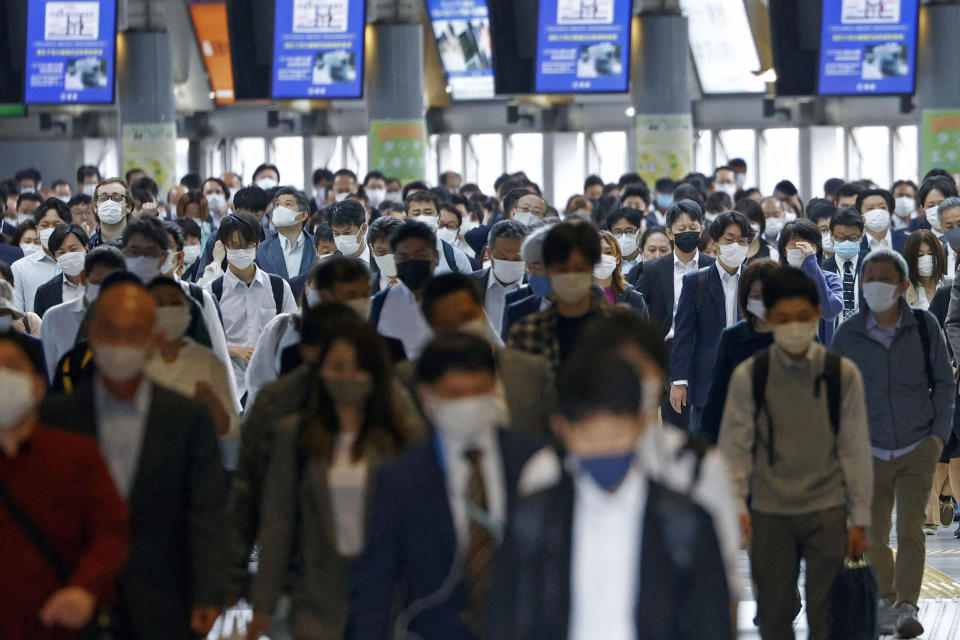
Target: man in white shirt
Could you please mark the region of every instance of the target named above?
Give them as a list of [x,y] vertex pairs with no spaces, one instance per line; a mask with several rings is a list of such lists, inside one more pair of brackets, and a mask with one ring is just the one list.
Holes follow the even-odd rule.
[[[441,204],[439,198],[429,191],[416,191],[408,195],[406,202],[408,209],[408,219],[419,221],[424,224],[436,235],[439,225],[439,212]],[[435,236],[435,245],[440,257],[435,267],[435,275],[452,272],[471,273],[473,269],[469,259],[463,251]]]
[[367,225],[365,221],[365,212],[361,204],[354,200],[349,198],[333,204],[328,213],[328,220],[337,250],[344,256],[361,260],[369,265],[370,259],[370,251],[364,239],[367,229]]
[[396,284],[399,280],[397,274],[395,260],[390,242],[392,237],[403,224],[401,219],[386,215],[378,218],[370,223],[366,238],[366,242],[371,252],[371,260],[370,267],[374,277],[371,283],[371,289],[375,293],[386,289]]
[[860,262],[870,252],[861,247],[864,225],[862,217],[850,208],[837,212],[830,222],[830,233],[833,241],[834,255],[824,261],[823,270],[838,274],[843,285],[843,296],[844,306],[840,318],[841,322],[858,313],[861,296],[859,285]]
[[890,249],[902,253],[909,232],[903,229],[897,230],[891,230],[891,215],[895,206],[895,201],[892,194],[884,189],[867,189],[858,194],[856,206],[863,218],[865,230],[865,241],[862,249],[871,251],[880,248]]
[[21,310],[27,313],[33,312],[36,292],[39,288],[61,272],[49,246],[49,240],[56,227],[74,222],[68,205],[57,198],[50,198],[42,203],[33,214],[41,244],[42,250],[16,261],[11,267],[13,273],[16,302]]
[[271,220],[278,233],[257,246],[256,262],[258,267],[269,273],[278,275],[284,279],[289,280],[308,271],[316,261],[316,255],[312,249],[312,237],[304,229],[304,224],[309,215],[309,201],[303,193],[291,187],[283,187],[275,193],[272,203]]
[[523,282],[525,271],[525,264],[521,256],[521,244],[528,233],[527,227],[515,220],[500,220],[493,225],[488,235],[486,254],[491,261],[491,266],[470,274],[477,282],[484,297],[484,307],[486,314],[499,336],[503,323],[506,296],[509,292],[517,290]]
[[39,287],[34,300],[34,312],[42,318],[49,309],[56,305],[83,296],[82,276],[85,256],[89,243],[89,238],[81,226],[74,223],[58,226],[50,236],[48,247],[62,272]]
[[614,236],[618,243],[622,255],[621,274],[626,277],[634,267],[643,262],[639,241],[643,230],[644,219],[640,210],[624,207],[615,210],[608,215],[606,222],[606,226]]

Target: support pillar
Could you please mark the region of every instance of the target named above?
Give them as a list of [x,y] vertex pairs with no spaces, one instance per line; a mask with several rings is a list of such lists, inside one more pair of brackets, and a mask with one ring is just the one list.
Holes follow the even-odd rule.
[[920,111],[919,142],[919,177],[934,167],[945,169],[955,174],[960,174],[960,83],[945,80],[943,71],[955,69],[960,56],[960,41],[956,36],[956,25],[960,23],[960,3],[955,1],[920,6],[918,40],[917,89],[916,100]]

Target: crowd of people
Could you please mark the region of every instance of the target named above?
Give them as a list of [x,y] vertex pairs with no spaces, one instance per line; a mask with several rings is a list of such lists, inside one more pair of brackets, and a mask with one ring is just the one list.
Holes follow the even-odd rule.
[[[960,199],[954,177],[937,169],[916,183],[829,180],[807,203],[786,179],[770,195],[746,186],[746,163],[735,160],[713,172],[647,183],[635,173],[608,184],[594,175],[559,208],[522,172],[502,175],[487,192],[447,171],[436,185],[318,168],[309,194],[285,184],[276,165],[262,164],[251,175],[187,176],[165,194],[143,170],[106,178],[90,165],[48,187],[37,169],[23,169],[0,187],[0,639],[189,638],[208,633],[221,613],[245,602],[253,611],[246,637],[314,639],[720,639],[736,637],[738,603],[747,590],[736,570],[739,549],[749,553],[757,625],[763,640],[789,639],[802,604],[797,577],[805,565],[804,600],[811,639],[850,638],[849,627],[869,618],[880,633],[911,639],[924,631],[917,615],[927,536],[953,523],[960,489],[960,427],[955,427],[957,351],[960,347]],[[877,606],[845,607],[842,577],[850,562],[866,559],[876,569]],[[898,553],[889,546],[894,512]]]

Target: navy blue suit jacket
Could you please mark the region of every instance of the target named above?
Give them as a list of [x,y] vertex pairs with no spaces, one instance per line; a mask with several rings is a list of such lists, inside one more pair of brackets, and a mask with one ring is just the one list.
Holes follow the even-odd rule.
[[[636,281],[635,287],[643,296],[648,308],[651,323],[658,327],[663,337],[668,334],[673,321],[674,287],[674,252],[661,258],[643,263],[643,268]],[[698,257],[698,267],[702,268],[713,264],[716,260],[701,253]]]
[[[541,306],[542,298],[533,294],[528,285],[509,293],[505,300],[505,307],[501,337],[506,342],[511,328],[515,323],[530,315],[539,311]],[[512,302],[510,298],[516,294],[521,294],[516,296]]]
[[317,260],[313,245],[313,236],[304,230],[305,242],[303,249],[299,272],[292,274],[288,273],[284,257],[279,234],[273,235],[260,244],[257,250],[256,263],[261,269],[269,274],[278,275],[288,281],[297,276],[308,272]]
[[[889,229],[888,232],[892,234],[891,241],[893,250],[902,254],[904,249],[905,243],[912,230],[902,229],[897,230]],[[865,230],[861,242],[861,251],[869,251],[869,236]]]
[[0,233],[5,235],[12,236],[16,232],[17,228],[16,226],[11,224],[4,219],[0,219]]
[[[683,285],[676,313],[670,376],[671,382],[678,380],[688,380],[687,399],[689,405],[700,407],[705,405],[712,371],[721,334],[726,327],[726,314],[725,297],[720,275],[716,267],[712,265],[683,277]],[[707,273],[706,290],[702,295],[702,305],[697,309],[696,293],[698,274],[705,269]]]
[[[375,481],[364,552],[352,568],[350,584],[351,614],[346,635],[347,640],[382,640],[393,636],[392,612],[400,592],[402,609],[438,592],[452,571],[456,571],[458,541],[448,495],[444,464],[440,458],[442,449],[434,436],[383,464]],[[462,579],[455,582],[448,595],[412,618],[407,628],[424,640],[474,640],[474,636],[460,617],[468,605],[466,586]],[[516,501],[516,488],[523,466],[542,444],[525,434],[515,431],[499,430],[498,439],[503,462],[507,515],[511,512]]]
[[4,262],[9,265],[21,258],[25,256],[19,247],[13,247],[15,246],[0,243],[0,261]]
[[49,280],[38,288],[35,295],[34,306],[34,312],[42,318],[48,309],[63,302],[62,291],[63,293],[63,275],[58,273],[57,275]]

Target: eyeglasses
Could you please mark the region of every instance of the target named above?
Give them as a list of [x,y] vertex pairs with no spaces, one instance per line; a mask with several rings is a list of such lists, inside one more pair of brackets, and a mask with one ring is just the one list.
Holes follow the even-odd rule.
[[105,203],[108,199],[118,203],[122,203],[126,201],[126,195],[121,193],[97,193],[97,203]]
[[130,258],[137,258],[142,257],[158,259],[162,257],[164,253],[161,249],[149,249],[127,248],[123,250],[124,256]]

